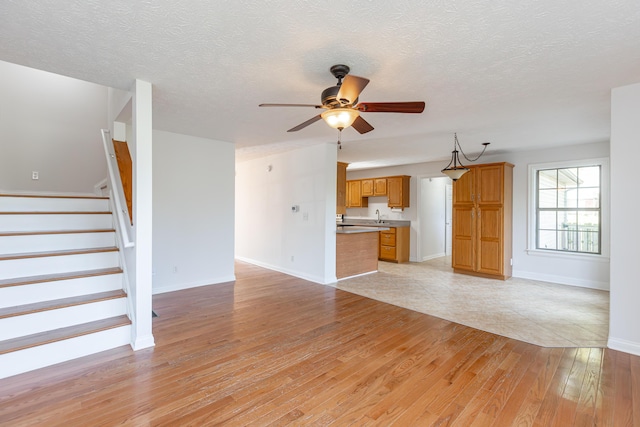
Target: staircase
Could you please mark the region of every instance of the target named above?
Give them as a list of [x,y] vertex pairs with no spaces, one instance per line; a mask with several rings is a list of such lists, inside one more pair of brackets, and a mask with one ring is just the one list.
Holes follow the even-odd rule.
[[123,289],[123,278],[108,197],[91,197],[0,194],[0,379],[131,343],[131,323],[127,314],[127,296]]

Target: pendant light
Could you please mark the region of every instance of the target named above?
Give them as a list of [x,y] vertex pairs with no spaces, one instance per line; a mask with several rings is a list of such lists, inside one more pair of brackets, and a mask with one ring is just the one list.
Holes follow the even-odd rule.
[[474,162],[478,160],[484,153],[487,147],[491,143],[487,142],[482,144],[484,147],[481,153],[474,159],[470,159],[466,156],[461,147],[458,141],[457,134],[458,133],[454,133],[454,149],[452,153],[451,161],[449,163],[445,168],[441,170],[442,173],[450,177],[454,181],[458,180],[464,174],[470,170],[463,165],[459,158],[458,152],[459,154],[458,148],[466,160],[470,162]]

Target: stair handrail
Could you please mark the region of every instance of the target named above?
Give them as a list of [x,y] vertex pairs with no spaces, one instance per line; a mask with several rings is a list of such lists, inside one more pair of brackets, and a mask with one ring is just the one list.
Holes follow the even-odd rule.
[[109,137],[110,133],[110,129],[101,129],[102,140],[107,162],[108,172],[108,181],[113,202],[115,203],[115,212],[120,233],[122,238],[122,242],[125,248],[129,248],[135,246],[135,242],[130,238],[130,229],[128,223],[128,214],[127,210],[123,208],[124,194],[123,196],[122,185],[114,151],[113,149],[113,144],[110,144],[111,138]]

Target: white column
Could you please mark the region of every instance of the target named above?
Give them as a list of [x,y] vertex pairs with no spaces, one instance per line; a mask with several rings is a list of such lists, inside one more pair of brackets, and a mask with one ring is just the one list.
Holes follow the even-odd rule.
[[611,173],[611,250],[610,273],[610,325],[608,347],[640,356],[640,285],[638,281],[638,271],[640,232],[636,197],[638,193],[637,164],[640,157],[640,83],[612,89],[611,116],[610,167]]
[[152,333],[152,192],[153,188],[152,181],[152,85],[146,81],[136,80],[133,101],[133,133],[135,152],[133,166],[134,182],[133,195],[133,212],[135,231],[135,257],[136,261],[135,274],[135,298],[134,307],[136,320],[132,338],[132,348],[136,350],[154,346],[154,339]]

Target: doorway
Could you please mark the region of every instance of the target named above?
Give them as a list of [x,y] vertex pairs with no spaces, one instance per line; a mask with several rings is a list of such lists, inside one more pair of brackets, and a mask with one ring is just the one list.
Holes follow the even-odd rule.
[[419,204],[418,208],[419,232],[418,247],[419,251],[418,262],[451,255],[452,227],[452,189],[451,180],[447,177],[420,177],[419,182]]

